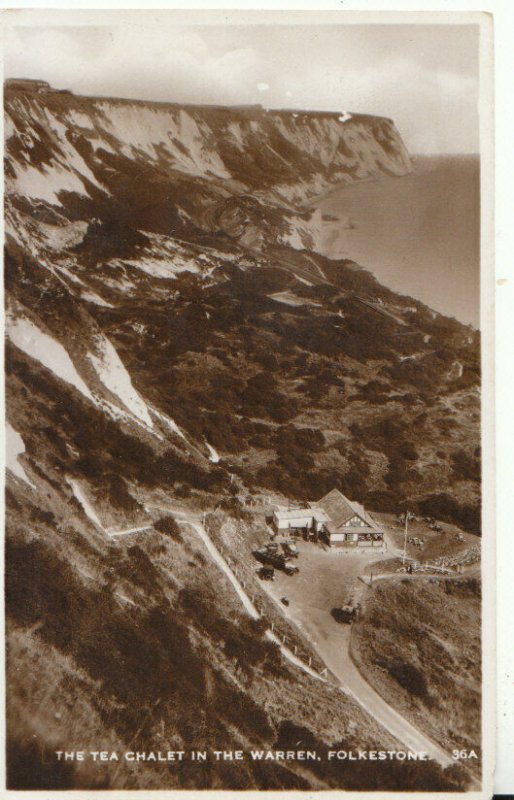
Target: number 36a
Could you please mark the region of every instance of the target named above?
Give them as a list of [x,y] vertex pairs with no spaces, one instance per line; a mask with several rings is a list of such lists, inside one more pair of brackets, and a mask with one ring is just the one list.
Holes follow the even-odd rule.
[[453,760],[478,759],[477,753],[473,750],[452,750],[452,756]]

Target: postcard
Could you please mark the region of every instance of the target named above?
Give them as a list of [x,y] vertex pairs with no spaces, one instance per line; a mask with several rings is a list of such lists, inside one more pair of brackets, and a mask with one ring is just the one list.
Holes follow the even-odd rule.
[[433,795],[490,798],[494,763],[494,522],[491,457],[492,325],[492,23],[487,14],[289,11],[118,11],[19,11],[4,20],[4,219],[6,470],[5,488],[6,796],[49,797],[59,790],[100,798],[122,793],[205,796],[220,792],[299,798],[323,792],[334,798]]

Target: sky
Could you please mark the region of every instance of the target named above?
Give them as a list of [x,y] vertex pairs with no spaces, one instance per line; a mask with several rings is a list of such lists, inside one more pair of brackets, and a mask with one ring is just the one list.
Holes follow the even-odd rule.
[[287,107],[358,112],[392,117],[411,153],[478,153],[478,27],[474,25],[319,24],[179,25],[155,23],[150,10],[136,22],[117,25],[38,27],[11,27],[4,44],[4,77],[26,77],[47,80],[57,88],[68,88],[78,93],[186,103],[245,104],[260,103],[266,107]]

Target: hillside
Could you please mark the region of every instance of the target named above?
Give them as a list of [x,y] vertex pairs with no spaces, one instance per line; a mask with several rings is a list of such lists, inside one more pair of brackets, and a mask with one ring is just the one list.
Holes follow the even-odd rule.
[[429,579],[379,586],[367,600],[365,615],[352,630],[352,654],[370,683],[397,708],[401,708],[409,718],[427,721],[431,735],[453,748],[475,748],[480,740],[481,655],[480,616],[480,583],[474,578],[460,581]]
[[[159,524],[160,511],[179,503],[198,512],[220,506],[236,516],[245,498],[259,493],[314,500],[336,485],[374,510],[397,511],[403,504],[479,531],[479,340],[476,332],[384,287],[356,263],[329,259],[319,248],[320,227],[339,223],[307,210],[306,201],[333,184],[386,174],[405,175],[412,165],[392,121],[368,116],[240,108],[197,107],[77,96],[11,81],[5,90],[5,183],[6,390],[9,431],[7,498],[7,586],[9,777],[11,788],[32,788],[24,763],[43,752],[37,788],[373,788],[450,788],[455,780],[431,764],[411,772],[391,763],[355,772],[294,764],[251,763],[236,772],[223,762],[205,767],[202,787],[191,765],[93,768],[91,764],[46,768],[48,752],[105,742],[105,750],[160,749],[273,747],[318,737],[319,748],[339,742],[384,746],[385,732],[349,698],[291,667],[243,613],[190,527]],[[130,536],[109,535],[135,527],[145,529]]]

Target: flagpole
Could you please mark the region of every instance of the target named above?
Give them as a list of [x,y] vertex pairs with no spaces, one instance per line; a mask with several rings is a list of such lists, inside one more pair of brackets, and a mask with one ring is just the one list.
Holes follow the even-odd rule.
[[408,527],[409,513],[410,512],[406,511],[405,518],[405,525],[404,542],[404,546],[402,563],[404,566],[406,559],[406,551],[407,539]]

